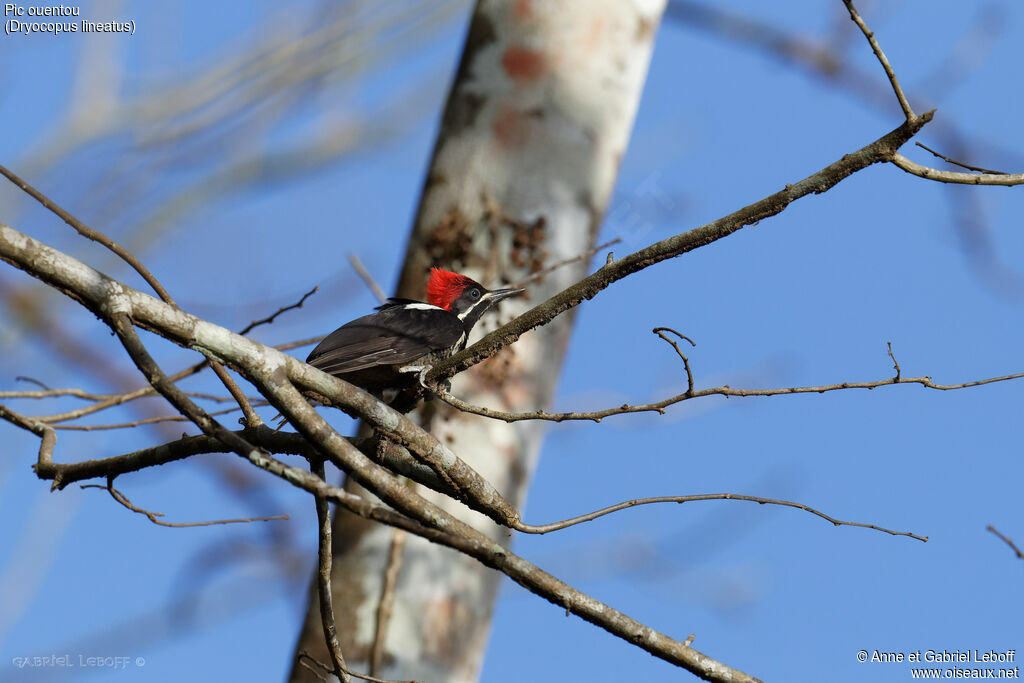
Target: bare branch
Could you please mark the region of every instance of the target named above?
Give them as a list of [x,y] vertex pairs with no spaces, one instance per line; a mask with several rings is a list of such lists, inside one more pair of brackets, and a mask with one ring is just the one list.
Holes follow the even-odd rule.
[[[287,356],[289,378],[303,389],[310,390],[327,398],[336,406],[352,414],[359,415],[364,421],[382,434],[404,446],[448,484],[449,495],[473,509],[486,515],[502,526],[508,526],[520,517],[518,511],[498,492],[496,488],[456,455],[451,449],[403,415],[380,403],[375,397],[337,378]],[[274,404],[295,425],[291,418],[295,410],[308,411],[316,416],[316,423],[326,427],[326,423],[309,406],[305,399],[294,401],[292,413]],[[347,472],[351,467],[341,462],[334,463]],[[280,387],[281,393],[295,391],[290,387]]]
[[[169,422],[189,422],[188,418],[179,414],[177,415],[159,416],[121,423],[94,425],[69,425],[57,424],[53,427],[58,430],[75,431],[99,431],[134,428],[142,425]],[[212,416],[218,416],[233,413],[239,410],[239,408],[231,408],[209,413]],[[43,418],[38,418],[42,421],[51,422],[50,416]]]
[[723,664],[679,641],[674,640],[580,592],[475,531],[468,536],[464,536],[421,524],[383,505],[378,505],[338,487],[332,487],[331,498],[350,511],[362,517],[403,529],[429,540],[465,553],[502,572],[528,589],[553,603],[665,660],[678,665],[707,680],[737,683],[761,683],[759,679]]
[[1024,173],[1020,174],[965,173],[939,170],[919,164],[898,153],[891,158],[891,163],[908,173],[927,179],[945,183],[976,185],[1013,186],[1024,184]]
[[[37,476],[44,479],[53,479],[53,489],[61,489],[74,482],[99,477],[113,477],[147,468],[166,464],[198,454],[231,452],[230,446],[213,437],[204,435],[188,436],[172,442],[117,456],[74,463],[56,463],[41,460],[36,466]],[[278,432],[263,425],[258,428],[248,428],[232,433],[245,441],[274,452],[300,455],[308,459],[315,456],[315,451],[309,442],[299,435],[288,432]]]
[[393,529],[386,568],[383,577],[381,593],[376,614],[376,621],[375,632],[370,659],[370,675],[375,675],[379,672],[382,665],[386,642],[387,631],[393,610],[398,577],[403,563],[402,555],[406,540],[407,532],[401,529]]
[[123,506],[132,511],[146,516],[153,523],[161,526],[175,528],[196,527],[240,523],[247,523],[264,521],[285,520],[291,519],[289,515],[283,515],[249,518],[231,519],[186,523],[173,523],[164,521],[158,518],[163,517],[164,513],[150,511],[136,506],[130,500],[124,493],[113,487],[111,477],[106,485],[92,484],[81,485],[81,489],[94,488],[107,490],[113,499]]
[[515,288],[522,288],[532,282],[538,281],[548,274],[560,268],[575,263],[591,256],[611,246],[621,243],[621,238],[614,239],[594,247],[574,256],[554,263],[540,271],[531,275],[527,278],[509,286]]
[[329,674],[330,670],[326,665],[315,658],[305,650],[303,650],[298,653],[297,662],[314,675],[319,680],[325,683],[329,680],[325,674]]
[[887,342],[887,351],[890,358],[893,362],[895,371],[894,380],[900,381],[901,377],[901,369],[894,355],[891,342]]
[[[275,384],[270,370],[267,377],[253,376],[266,391],[271,401],[303,435],[323,451],[337,453],[346,472],[388,505],[404,514],[376,505],[336,487],[329,487],[331,498],[357,514],[398,527],[461,551],[496,569],[554,603],[664,659],[710,680],[757,681],[753,677],[718,662],[674,640],[582,593],[512,553],[472,527],[416,494],[383,470],[372,463],[332,430],[294,388],[287,384]],[[344,383],[309,366],[297,363],[289,365],[295,379],[321,379]],[[287,468],[283,475],[289,481],[308,490],[322,489],[323,482],[309,483]]]
[[277,350],[284,351],[311,345],[321,342],[325,335],[321,335],[316,337],[299,340],[279,345],[272,346]]
[[899,366],[895,364],[897,375],[887,379],[865,382],[847,382],[817,386],[789,387],[770,389],[733,389],[729,385],[693,391],[692,387],[683,393],[654,403],[635,405],[624,404],[620,407],[588,412],[573,412],[551,413],[543,410],[517,413],[502,411],[469,404],[449,394],[440,387],[436,393],[441,400],[464,412],[508,422],[528,420],[541,420],[557,422],[583,420],[598,422],[607,417],[620,414],[650,412],[665,413],[665,408],[687,400],[711,396],[740,397],[769,396],[827,392],[852,389],[874,389],[879,387],[902,384],[918,384],[928,389],[947,391],[967,388],[1023,378],[1024,373],[1019,373],[950,385],[936,384],[930,376],[906,378],[900,376]]
[[110,238],[90,228],[49,199],[25,181],[4,166],[0,165],[0,173],[6,177],[17,186],[35,199],[46,208],[58,216],[81,235],[106,247],[131,266],[149,284],[162,300],[171,305],[177,307],[173,299],[160,283],[137,258]]
[[244,415],[246,426],[257,427],[263,423],[258,414],[254,411],[253,407],[248,399],[234,380],[228,373],[224,366],[218,362],[212,361],[210,364],[213,371],[221,381],[238,404]]
[[262,319],[253,321],[246,326],[239,334],[243,336],[247,334],[253,329],[258,326],[266,324],[272,324],[278,316],[288,311],[302,308],[307,299],[319,290],[319,286],[315,286],[303,295],[298,302],[280,308],[269,316]]
[[905,536],[924,542],[928,542],[928,537],[908,532],[896,531],[870,524],[838,520],[822,512],[803,504],[790,501],[727,493],[701,494],[686,496],[664,496],[630,500],[589,513],[558,522],[540,525],[532,525],[521,522],[514,527],[520,531],[533,534],[543,534],[559,530],[581,523],[593,520],[614,512],[636,506],[657,503],[675,503],[680,504],[688,502],[710,500],[736,500],[790,507],[803,510],[828,521],[837,526],[853,526],[871,529],[895,536]]
[[631,274],[660,262],[683,254],[723,238],[745,227],[782,212],[794,201],[811,194],[822,194],[849,176],[874,164],[891,161],[899,148],[932,119],[934,112],[929,111],[908,121],[879,139],[802,180],[739,210],[710,223],[666,239],[605,265],[594,273],[489,334],[471,346],[433,367],[427,376],[428,383],[435,383],[448,378],[490,357],[528,331],[545,324],[561,313],[593,297],[613,283]]
[[[100,402],[83,408],[54,415],[50,415],[39,419],[49,422],[61,422],[75,419],[144,397],[154,395],[158,393],[150,385],[133,391],[120,394],[109,395]],[[256,327],[265,324],[271,324],[282,313],[302,307],[305,301],[320,288],[315,287],[309,291],[305,293],[298,302],[281,308],[274,313],[264,319],[253,321],[238,333],[243,336]],[[205,359],[170,376],[171,382],[176,382],[200,372],[209,365],[209,361]],[[304,340],[274,347],[283,350],[294,348],[318,341],[320,338]],[[208,395],[189,393],[187,396],[208,398]],[[6,395],[0,392],[0,397]]]
[[948,163],[970,170],[986,174],[999,175],[1008,175],[1007,173],[970,165],[951,158],[938,152],[918,141],[915,141],[915,145],[924,149],[935,156],[944,160]]
[[1017,559],[1024,559],[1024,552],[1021,551],[1011,539],[1000,532],[992,525],[988,525],[986,529],[994,534],[1010,547],[1015,552]]
[[[334,617],[331,587],[332,544],[331,520],[328,499],[318,496],[314,496],[319,529],[317,586],[321,617],[325,641],[334,667],[333,672],[343,683],[350,683],[344,658],[338,641]],[[310,463],[312,474],[322,480],[326,481],[324,463],[322,459],[314,458]]]
[[[326,682],[329,680],[326,676],[320,673],[321,671],[328,674],[332,671],[323,663],[316,659],[306,651],[302,650],[299,654],[298,662],[305,668],[313,673],[318,679]],[[420,683],[416,680],[402,681],[395,681],[377,678],[371,675],[362,674],[347,669],[345,673],[350,676],[374,683]],[[319,671],[304,660],[308,660],[314,665],[319,668]]]
[[[345,404],[376,422],[384,432],[403,441],[426,438],[401,416],[385,409],[368,394],[281,353],[163,304],[108,278],[81,263],[6,226],[0,224],[0,258],[13,263],[78,300],[112,325],[132,359],[157,390],[204,431],[259,467],[303,489],[335,500],[354,510],[366,501],[352,499],[338,487],[330,487],[307,471],[281,463],[222,426],[191,402],[154,364],[131,328],[131,321],[186,346],[221,360],[229,359],[319,450],[336,453],[349,474],[401,514],[382,508],[370,516],[456,548],[501,571],[556,604],[662,658],[711,680],[749,681],[754,679],[681,644],[576,590],[496,544],[492,540],[416,495],[332,430],[289,381]],[[486,497],[484,487],[473,495],[477,501],[493,501],[491,513],[502,519],[501,496]],[[432,456],[447,459],[450,452],[433,439]],[[644,266],[628,258],[624,260],[634,270]],[[442,463],[451,473],[452,463]]]
[[[99,394],[85,391],[80,388],[69,388],[51,389],[36,391],[0,391],[0,399],[11,398],[38,399],[69,397],[93,401],[104,401],[123,396],[125,393],[105,394]],[[234,397],[217,395],[201,392],[185,392],[187,396],[222,403],[234,401]],[[39,420],[47,422],[53,421],[53,415],[37,416]],[[246,397],[251,402],[260,402],[260,398]]]
[[52,463],[53,451],[56,444],[56,432],[54,428],[38,420],[20,414],[0,404],[0,418],[41,437],[41,442],[35,467],[37,476],[43,477],[39,473]]
[[366,283],[380,303],[387,303],[387,297],[383,290],[366,269],[355,252],[349,254],[349,259],[350,263],[362,280]]
[[16,376],[14,381],[21,381],[37,385],[44,391],[48,392],[53,390],[47,385],[38,379],[25,376]]
[[853,4],[852,0],[843,0],[851,17],[866,37],[873,51],[886,73],[896,96],[908,122],[914,120],[916,116],[911,107],[888,60],[872,32],[860,16]]
[[663,332],[670,332],[680,338],[688,342],[694,347],[697,345],[688,337],[671,328],[663,327],[653,328],[652,332],[657,335],[668,343],[674,348],[684,364],[688,385],[687,394],[692,396],[694,389],[694,380],[688,358],[684,355],[679,347],[677,342],[668,338]]

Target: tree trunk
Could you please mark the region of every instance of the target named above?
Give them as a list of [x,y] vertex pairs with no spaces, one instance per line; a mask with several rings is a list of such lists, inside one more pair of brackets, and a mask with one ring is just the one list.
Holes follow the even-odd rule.
[[[398,288],[398,295],[422,299],[428,267],[437,265],[468,274],[490,287],[519,282],[559,261],[591,251],[625,150],[665,0],[563,0],[559,2],[480,0],[473,13],[459,69],[450,93]],[[349,668],[386,678],[437,681],[473,681],[479,673],[501,575],[466,556],[341,512],[335,519],[333,587],[338,634]],[[453,379],[452,393],[470,402],[509,410],[530,410],[549,405],[569,337],[573,316],[565,314],[493,358]],[[543,437],[543,423],[510,424],[462,414],[435,400],[419,410],[419,419],[516,505],[522,505]],[[529,284],[529,301],[539,302],[584,276],[590,258],[584,258]],[[427,493],[428,498],[508,546],[512,534],[441,494]],[[314,591],[297,649],[328,662]],[[379,607],[390,554],[397,574],[389,617]],[[525,300],[502,303],[503,321],[532,305]],[[302,665],[293,667],[292,681],[316,680]],[[478,328],[475,338],[497,323],[492,313]],[[378,627],[384,635],[373,663]]]

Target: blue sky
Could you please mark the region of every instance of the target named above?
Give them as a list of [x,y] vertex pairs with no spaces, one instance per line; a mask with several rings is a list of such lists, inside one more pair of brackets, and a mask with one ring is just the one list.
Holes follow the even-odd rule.
[[[1022,564],[985,526],[991,524],[1024,545],[1020,497],[1020,381],[950,392],[908,386],[772,398],[709,398],[670,408],[666,415],[633,415],[550,427],[524,518],[532,523],[550,522],[633,497],[728,492],[795,500],[842,519],[927,535],[928,543],[825,522],[798,510],[724,501],[641,507],[544,537],[519,537],[514,549],[579,588],[678,639],[693,633],[697,649],[765,680],[906,681],[911,664],[857,662],[857,651],[1024,650]],[[554,407],[580,410],[655,400],[686,388],[678,357],[649,331],[663,325],[679,329],[698,343],[689,355],[698,385],[762,388],[883,379],[893,373],[885,342],[891,342],[904,374],[951,384],[1021,371],[1024,256],[1020,188],[947,188],[877,165],[730,237],[626,279],[582,305]],[[282,679],[289,666],[315,550],[313,506],[308,497],[256,472],[243,490],[227,486],[240,471],[233,455],[206,456],[121,478],[117,484],[138,504],[181,521],[289,513],[291,522],[191,529],[162,529],[116,505],[102,491],[71,488],[52,494],[31,472],[38,441],[2,426],[5,446],[0,466],[0,678],[15,680],[175,680],[197,669],[209,678]],[[268,344],[315,336],[368,311],[375,301],[350,270],[346,255],[354,251],[385,287],[394,284],[466,16],[455,10],[419,33],[380,36],[356,75],[310,93],[297,113],[251,137],[226,135],[239,159],[283,148],[319,127],[352,119],[369,142],[343,159],[282,180],[272,176],[173,216],[163,230],[145,230],[147,196],[124,199],[101,171],[148,160],[129,131],[92,143],[27,178],[88,223],[139,249],[143,259],[188,310],[236,329],[322,285],[307,306],[252,335]],[[891,96],[880,107],[762,52],[675,20],[661,27],[632,140],[601,239],[621,238],[618,255],[707,222],[795,182],[900,125],[900,110]],[[865,14],[918,109],[937,106],[936,120],[917,139],[947,151],[953,126],[974,164],[1010,171],[1024,170],[1019,46],[1024,34],[1024,7],[1010,1],[986,4],[914,1],[866,4]],[[183,0],[173,5],[82,3],[82,15],[134,18],[138,29],[104,44],[124,59],[124,92],[143,93],[166,82],[182,82],[240,41],[270,41],[312,14],[313,2],[282,11],[272,3],[201,3]],[[678,680],[681,672],[507,582],[501,592],[482,680]],[[21,170],[58,134],[86,44],[82,36],[0,36],[0,163]],[[842,3],[796,2],[784,6],[737,2],[718,3],[814,42],[836,46],[885,95],[885,77],[859,34],[837,34]],[[30,375],[48,384],[109,391],[96,374],[83,374],[24,333],[5,304],[0,335],[0,391],[28,388],[14,377]],[[137,279],[49,215],[6,188],[0,191],[0,219],[137,286]],[[161,431],[61,433],[57,458],[75,460],[119,454],[169,436]],[[112,354],[125,374],[132,370],[101,323],[57,295],[33,294],[58,316],[69,339]],[[161,168],[148,192],[158,198],[203,178],[217,162],[196,152]],[[15,669],[12,659],[47,655],[128,656],[127,669]],[[169,369],[191,362],[191,354],[146,337]],[[0,285],[39,292],[31,280],[6,267]],[[269,548],[276,542],[293,551],[295,565],[283,568]],[[937,162],[921,149],[903,151],[922,163]],[[11,403],[29,414],[53,408]]]

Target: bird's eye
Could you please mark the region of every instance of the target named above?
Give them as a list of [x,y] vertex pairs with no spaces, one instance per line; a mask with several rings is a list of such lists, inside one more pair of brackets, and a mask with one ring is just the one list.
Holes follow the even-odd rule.
[[469,294],[472,299],[479,299],[481,295],[479,289],[474,288],[472,289],[471,289]]

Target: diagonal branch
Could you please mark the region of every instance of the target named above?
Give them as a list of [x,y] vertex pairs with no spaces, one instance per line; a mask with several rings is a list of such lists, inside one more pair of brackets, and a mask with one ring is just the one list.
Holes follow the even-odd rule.
[[[42,421],[50,423],[62,422],[76,419],[144,397],[155,395],[157,391],[151,386],[146,386],[139,389],[124,393],[110,395],[89,406],[74,410],[38,418]],[[319,289],[315,287],[308,292],[296,303],[280,308],[268,317],[250,322],[239,334],[244,336],[257,326],[273,323],[278,316],[287,311],[300,308],[309,297]],[[205,359],[170,376],[171,381],[176,382],[199,373],[211,364],[209,360]],[[274,347],[283,350],[312,343],[318,339],[306,340]]]
[[383,290],[365,267],[358,255],[353,252],[348,257],[351,265],[359,276],[370,289],[381,304],[387,303],[387,297]]
[[919,141],[915,141],[915,145],[924,149],[933,155],[953,165],[959,166],[968,170],[986,174],[999,175],[1009,175],[1001,171],[997,171],[975,166],[958,161],[935,150],[925,145]]
[[136,257],[109,237],[90,228],[48,198],[21,178],[5,167],[0,164],[0,173],[25,192],[35,199],[46,208],[58,216],[81,235],[106,247],[127,263],[149,284],[162,300],[171,305],[176,306],[174,300],[160,283]]
[[286,312],[302,308],[307,299],[319,290],[319,286],[315,286],[304,294],[297,302],[280,308],[270,315],[262,319],[251,321],[245,328],[238,333],[243,336],[249,333],[253,329],[259,326],[273,323],[277,317]]
[[782,212],[793,202],[808,195],[824,193],[849,176],[874,164],[892,161],[898,149],[932,119],[933,112],[929,111],[906,122],[887,134],[802,180],[739,210],[710,223],[663,240],[606,265],[587,277],[489,334],[471,346],[432,368],[426,377],[429,383],[444,380],[492,356],[530,330],[545,324],[558,315],[593,297],[613,283],[633,273],[665,260],[673,258],[723,238],[745,227]]
[[992,525],[988,525],[986,529],[995,535],[1010,547],[1015,552],[1017,559],[1024,559],[1024,553],[1011,539],[1000,532]]
[[706,680],[739,683],[760,683],[759,679],[727,666],[695,650],[687,643],[674,640],[580,592],[511,552],[475,530],[466,536],[420,523],[383,505],[375,504],[340,487],[329,486],[320,482],[323,486],[323,494],[354,514],[410,532],[428,540],[460,551],[505,574],[531,591],[557,605],[669,662],[682,667]]
[[244,393],[227,371],[221,363],[213,361],[210,364],[212,370],[221,381],[238,404],[244,415],[245,422],[247,426],[257,427],[263,424],[261,419]]
[[843,0],[852,20],[855,22],[867,39],[873,51],[885,72],[908,122],[914,120],[916,117],[899,83],[894,71],[874,35],[860,16],[853,4],[852,0]]

